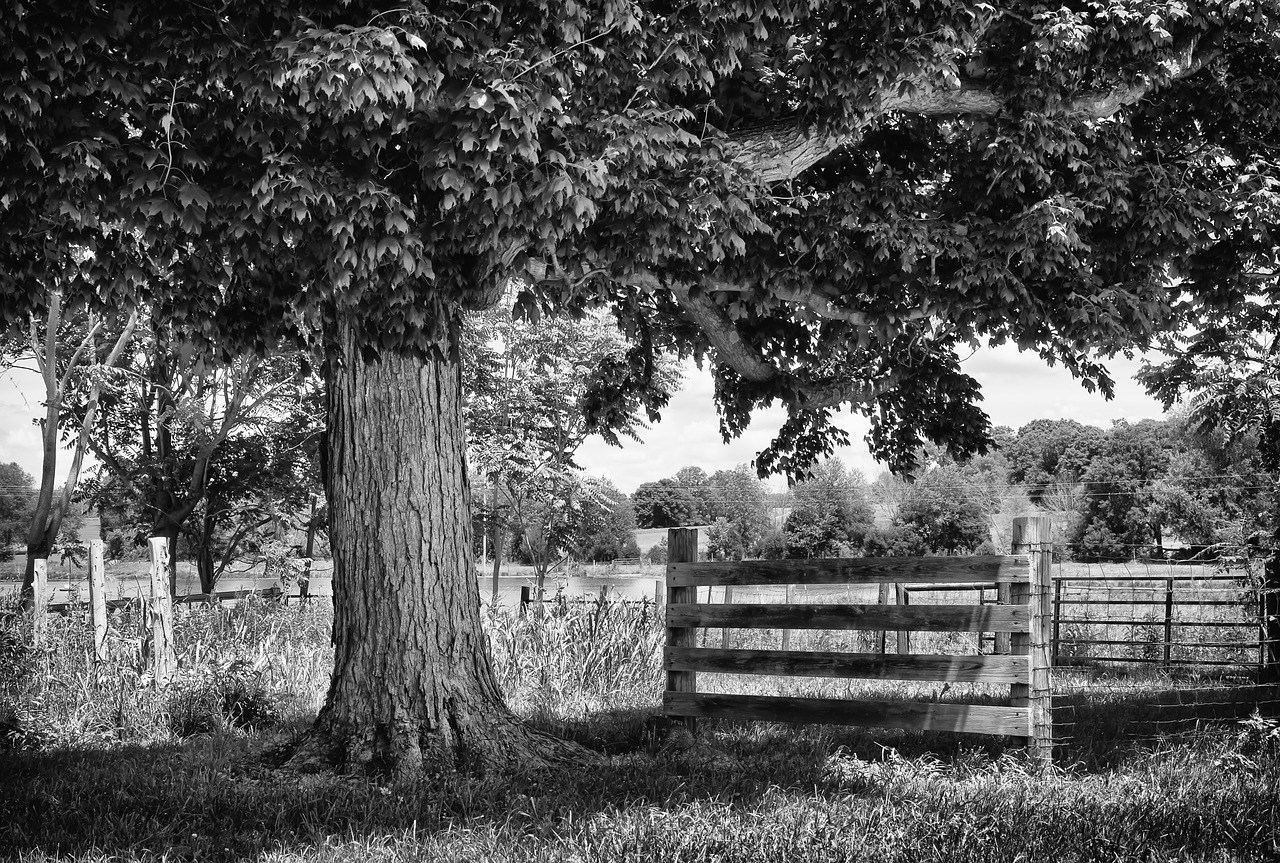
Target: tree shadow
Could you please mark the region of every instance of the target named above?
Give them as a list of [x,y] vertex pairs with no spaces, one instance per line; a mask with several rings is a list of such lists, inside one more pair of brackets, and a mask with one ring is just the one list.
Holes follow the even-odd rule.
[[[215,861],[252,859],[274,852],[306,853],[337,841],[364,842],[448,840],[474,832],[513,841],[553,834],[565,824],[622,812],[717,806],[753,811],[778,793],[878,800],[892,787],[885,775],[909,776],[922,771],[954,772],[1002,765],[1030,773],[1038,769],[1019,739],[928,732],[761,723],[705,722],[696,740],[680,739],[648,710],[637,707],[559,723],[557,730],[602,753],[593,769],[555,774],[461,776],[446,772],[409,785],[360,778],[291,772],[275,768],[269,754],[285,740],[279,736],[204,735],[179,744],[139,745],[0,755],[0,858],[33,855]],[[1105,769],[1120,756],[1105,754],[1105,740],[1131,754],[1141,742],[1132,731],[1149,726],[1157,735],[1167,726],[1168,695],[1147,691],[1118,708],[1116,700],[1079,698],[1071,705],[1076,723],[1087,724],[1094,742],[1087,761],[1069,740],[1059,752],[1059,761],[1087,771]],[[1219,708],[1228,702],[1219,698],[1207,704]]]

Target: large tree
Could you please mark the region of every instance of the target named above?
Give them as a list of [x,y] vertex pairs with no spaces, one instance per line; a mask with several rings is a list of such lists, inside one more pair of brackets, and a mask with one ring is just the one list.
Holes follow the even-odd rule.
[[[308,328],[322,333],[328,388],[327,476],[335,586],[335,677],[312,735],[296,757],[400,772],[557,759],[567,750],[528,733],[502,705],[481,631],[471,551],[457,331],[462,309],[494,303],[513,273],[529,280],[520,302],[532,312],[609,307],[638,350],[632,363],[609,368],[591,415],[597,420],[651,380],[652,354],[670,348],[711,362],[724,434],[741,432],[755,408],[779,402],[788,416],[758,468],[798,471],[842,440],[832,414],[845,405],[871,416],[873,451],[903,468],[926,439],[961,454],[985,446],[990,428],[955,349],[973,340],[1017,341],[1109,392],[1099,354],[1147,340],[1180,290],[1169,278],[1253,188],[1240,175],[1275,143],[1277,53],[1267,4],[1118,1],[1107,5],[793,2],[420,2],[128,3],[97,6],[54,0],[10,5],[0,24],[0,288],[5,321],[28,312],[73,245],[93,252],[76,263],[75,290],[109,309],[160,300],[175,324],[222,345],[263,347]],[[1237,260],[1204,263],[1231,272]]]

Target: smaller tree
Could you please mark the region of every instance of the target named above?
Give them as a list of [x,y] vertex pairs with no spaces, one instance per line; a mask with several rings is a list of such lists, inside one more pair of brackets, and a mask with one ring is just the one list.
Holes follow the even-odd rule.
[[768,489],[751,467],[744,463],[730,470],[721,470],[712,475],[709,482],[713,516],[717,519],[724,518],[734,529],[726,533],[726,538],[732,541],[734,546],[730,556],[740,557],[751,551],[754,544],[770,526],[767,504],[768,500]]
[[645,528],[679,527],[696,524],[699,515],[705,516],[696,497],[676,479],[666,478],[653,482],[641,483],[632,496],[638,527]]
[[571,551],[578,560],[593,562],[607,562],[622,557],[638,557],[640,553],[635,540],[636,518],[630,499],[606,478],[588,476],[583,479],[584,493],[572,534]]
[[989,521],[981,503],[968,494],[969,487],[954,465],[942,465],[931,470],[915,482],[897,517],[898,526],[909,528],[916,533],[927,548],[948,554],[966,553],[989,540]]
[[33,478],[15,462],[0,464],[0,560],[10,560],[13,555],[12,546],[24,539],[34,510],[36,495]]
[[742,534],[739,525],[723,517],[718,517],[707,528],[707,552],[710,557],[719,560],[741,560],[746,554],[750,542],[749,538]]
[[873,523],[873,511],[867,499],[866,483],[861,473],[848,470],[840,459],[834,458],[817,464],[808,479],[797,483],[792,487],[793,507],[784,526],[787,539],[787,555],[793,557],[828,557],[839,553],[842,546],[859,547]]

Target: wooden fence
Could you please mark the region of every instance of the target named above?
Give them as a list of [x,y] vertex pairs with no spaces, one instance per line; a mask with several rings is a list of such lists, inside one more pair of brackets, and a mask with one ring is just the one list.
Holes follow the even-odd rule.
[[[168,577],[168,539],[152,537],[150,541],[150,595],[143,600],[143,617],[142,650],[147,672],[157,688],[164,688],[169,683],[177,668],[173,629],[174,623],[173,606]],[[105,574],[102,540],[92,540],[89,549],[89,613],[94,635],[93,640],[95,661],[100,665],[107,661],[108,606],[113,604],[105,600]],[[52,606],[48,601],[47,560],[36,559],[33,566],[34,573],[32,601],[32,646],[44,648],[47,640],[47,614]]]
[[[1042,517],[1014,520],[1014,555],[934,558],[877,558],[781,561],[696,562],[697,530],[673,528],[668,534],[666,686],[663,702],[666,715],[683,718],[692,732],[698,718],[818,723],[951,731],[1024,737],[1039,757],[1049,758],[1052,747],[1051,695],[1049,679],[1050,601],[1050,519]],[[956,632],[1009,634],[1007,655],[950,655],[853,653],[696,647],[695,630],[708,627],[730,629],[782,629]],[[814,698],[699,692],[697,672],[733,674],[1008,684],[1010,695],[1008,705]],[[718,604],[698,602],[697,589],[706,586],[864,585],[923,586],[933,584],[997,587],[1002,601],[994,605],[772,604]]]

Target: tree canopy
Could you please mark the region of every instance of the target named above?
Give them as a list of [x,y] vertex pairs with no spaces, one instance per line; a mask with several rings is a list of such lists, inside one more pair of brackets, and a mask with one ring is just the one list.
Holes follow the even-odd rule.
[[174,319],[226,342],[258,346],[281,333],[351,324],[366,351],[446,348],[460,307],[490,303],[512,274],[530,279],[520,301],[531,311],[610,305],[641,349],[632,364],[608,370],[615,393],[647,384],[644,352],[711,354],[725,433],[741,431],[755,407],[780,401],[789,417],[759,466],[799,471],[841,437],[830,416],[844,404],[871,416],[874,452],[903,467],[924,438],[964,451],[983,446],[988,430],[974,381],[961,372],[954,350],[971,339],[1015,340],[1109,391],[1097,354],[1148,340],[1171,310],[1170,269],[1194,275],[1193,288],[1219,294],[1241,267],[1237,246],[1267,247],[1267,237],[1229,226],[1258,223],[1278,100],[1269,3],[982,4],[698,3],[681,5],[610,3],[227,4],[217,10],[140,2],[104,9],[57,3],[15,7],[2,35],[15,86],[3,109],[3,284],[9,321],[42,301],[28,286],[68,270],[102,303],[130,305],[139,291],[155,294]]
[[510,758],[517,725],[503,709],[477,632],[456,336],[464,308],[490,306],[516,277],[524,284],[517,304],[530,315],[609,309],[636,350],[602,371],[593,422],[652,386],[656,355],[694,355],[712,363],[723,434],[739,434],[757,408],[780,403],[788,417],[756,468],[799,475],[844,438],[832,415],[847,407],[870,417],[873,453],[906,470],[927,440],[957,455],[985,448],[991,434],[976,382],[961,370],[958,351],[977,341],[1014,341],[1110,392],[1100,356],[1151,340],[1187,296],[1226,305],[1238,298],[1271,239],[1279,68],[1272,2],[910,3],[525,0],[511,3],[431,2],[125,3],[100,5],[12,2],[0,23],[0,328],[40,307],[55,278],[82,301],[113,310],[145,304],[179,331],[228,351],[265,351],[285,338],[321,344],[328,359],[328,478],[335,574],[336,677],[316,729],[327,757],[355,765],[494,764]]

